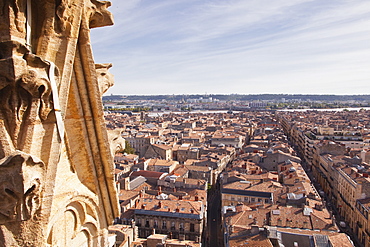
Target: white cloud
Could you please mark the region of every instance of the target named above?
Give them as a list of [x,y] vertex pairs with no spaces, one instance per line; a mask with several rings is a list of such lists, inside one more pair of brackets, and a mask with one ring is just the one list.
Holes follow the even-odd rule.
[[117,94],[210,93],[329,93],[346,94],[370,92],[370,2],[363,0],[348,1],[344,0],[329,1],[309,0],[253,0],[249,1],[241,0],[162,0],[158,1],[140,0],[113,0],[112,10],[116,20],[116,26],[91,31],[94,51],[97,62],[114,62],[113,72],[117,83],[110,92]]

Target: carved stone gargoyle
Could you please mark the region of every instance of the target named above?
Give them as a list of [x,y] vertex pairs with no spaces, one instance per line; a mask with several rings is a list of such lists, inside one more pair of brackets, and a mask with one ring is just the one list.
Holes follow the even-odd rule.
[[3,224],[11,222],[28,220],[35,216],[40,208],[42,186],[45,174],[45,167],[43,162],[37,158],[25,153],[17,151],[10,155],[0,160],[0,224]]
[[[107,1],[92,0],[88,2],[86,14],[89,20],[89,28],[103,27],[106,26],[113,25],[113,17],[111,13],[106,9],[111,6],[111,2]],[[60,3],[57,8],[56,13],[59,20],[59,27],[61,31],[68,31],[71,27],[72,19],[74,18],[73,14],[73,1],[77,0],[60,0]]]
[[125,140],[126,139],[122,138],[122,129],[115,129],[113,130],[108,130],[108,135],[110,147],[111,152],[113,157],[119,152],[123,151],[125,148]]
[[99,87],[100,92],[101,96],[111,87],[114,85],[114,76],[108,71],[112,66],[112,64],[110,63],[105,63],[101,64],[95,64],[95,68],[96,70]]

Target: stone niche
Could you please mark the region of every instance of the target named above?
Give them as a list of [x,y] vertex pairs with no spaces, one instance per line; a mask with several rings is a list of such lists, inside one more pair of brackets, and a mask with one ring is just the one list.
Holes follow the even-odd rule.
[[5,246],[107,246],[108,227],[119,214],[117,195],[114,180],[113,154],[123,142],[113,137],[118,143],[112,144],[112,151],[108,143],[113,138],[108,136],[104,121],[101,96],[113,83],[113,76],[108,70],[113,64],[95,64],[90,39],[90,29],[114,24],[113,19],[108,9],[110,3],[106,1],[90,0],[5,0],[0,2],[0,247]]

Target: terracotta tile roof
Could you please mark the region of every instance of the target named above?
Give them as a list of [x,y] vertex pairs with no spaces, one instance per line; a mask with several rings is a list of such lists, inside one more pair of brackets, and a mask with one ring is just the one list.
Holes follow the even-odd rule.
[[296,208],[280,207],[277,209],[272,209],[271,212],[270,225],[273,226],[288,227],[295,228],[312,229],[312,227],[309,215],[304,215],[304,210],[301,208]]
[[135,171],[131,173],[130,177],[135,177],[139,176],[155,178],[159,178],[165,173],[160,172],[144,170],[139,170],[141,171]]
[[265,247],[273,247],[273,246],[269,239],[265,236],[261,234],[253,236],[245,236],[229,240],[229,246],[232,247],[242,247],[246,246]]
[[131,199],[139,195],[139,192],[138,191],[124,190],[120,190],[119,194],[118,195],[120,201],[123,201]]
[[347,235],[344,233],[338,233],[338,234],[330,236],[329,237],[330,243],[331,241],[332,246],[350,247],[352,247],[354,246]]
[[178,162],[176,161],[168,160],[154,159],[150,159],[148,165],[151,166],[170,166],[178,164]]
[[[202,213],[203,203],[202,201],[186,200],[161,200],[154,198],[150,198],[140,198],[135,208],[137,210],[152,211],[159,212],[169,213],[169,214],[173,213],[188,214],[201,215],[203,218]],[[139,211],[137,212],[143,212]]]
[[268,215],[270,211],[269,209],[260,208],[257,210],[252,211],[254,210],[243,211],[229,217],[227,217],[231,225],[235,227],[239,227],[245,229],[250,229],[252,225],[257,225],[261,227],[267,224]]
[[313,210],[313,211],[310,216],[311,216],[311,220],[313,228],[314,229],[326,230],[330,230],[335,231],[339,229],[334,225],[332,224],[332,220],[329,213],[325,208],[323,211]]

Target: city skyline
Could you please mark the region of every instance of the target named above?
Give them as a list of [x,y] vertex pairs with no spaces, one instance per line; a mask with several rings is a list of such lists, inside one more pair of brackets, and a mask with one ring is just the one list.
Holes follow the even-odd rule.
[[104,29],[95,29],[91,31],[95,60],[99,63],[113,62],[111,71],[115,76],[115,86],[108,91],[106,95],[113,94],[230,94],[234,93],[245,94],[280,93],[295,94],[365,94],[370,91],[370,31],[370,3],[363,1],[339,1],[331,2],[295,0],[287,1],[221,1],[211,0],[206,2],[193,0],[163,1],[128,0],[124,2],[113,0],[109,9],[115,16],[115,25]]

